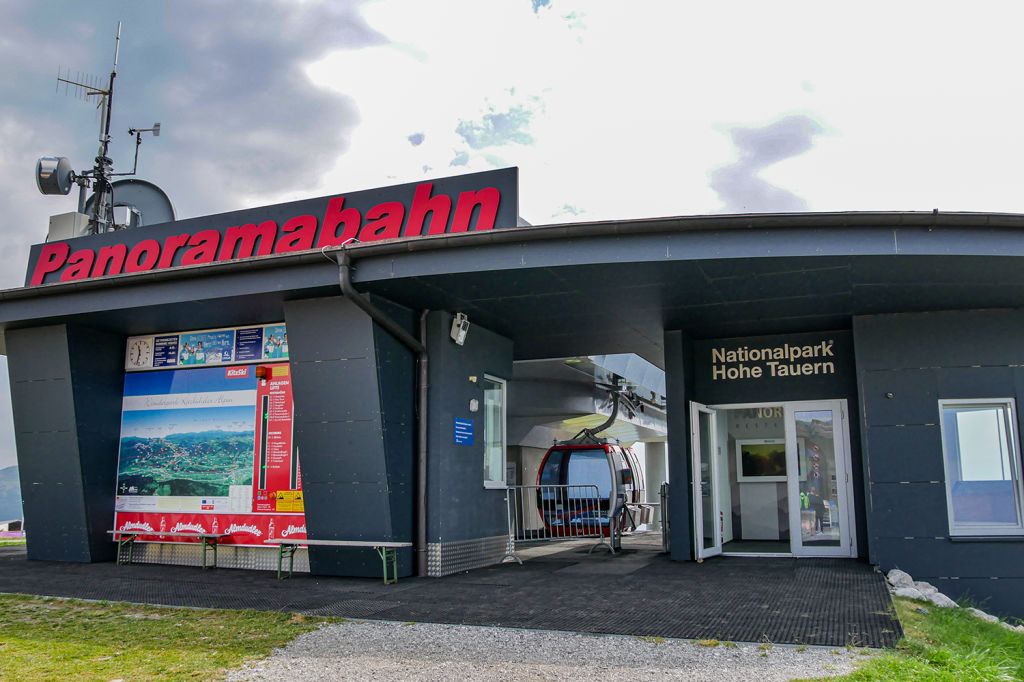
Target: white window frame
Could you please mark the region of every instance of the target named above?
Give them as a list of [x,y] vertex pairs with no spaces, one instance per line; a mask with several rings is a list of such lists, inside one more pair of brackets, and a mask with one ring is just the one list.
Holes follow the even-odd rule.
[[484,471],[485,477],[483,483],[485,489],[507,489],[506,474],[507,452],[507,413],[508,399],[507,380],[484,373],[484,380],[493,382],[501,386],[502,403],[501,416],[502,430],[501,437],[501,463],[500,468],[501,480],[490,480],[486,478],[487,448],[488,441],[486,403],[483,406],[484,411],[483,426],[484,461]]
[[[1014,398],[990,398],[988,399],[942,399],[938,401],[939,409],[939,424],[942,447],[942,456],[945,479],[944,483],[946,496],[949,533],[951,537],[994,536],[1011,536],[1024,535],[1024,481],[1022,481],[1022,466],[1019,443],[1018,425]],[[954,521],[953,502],[949,459],[947,451],[945,413],[946,409],[960,406],[967,407],[975,407],[985,405],[1008,408],[1009,420],[1007,433],[1011,472],[1014,483],[1018,522],[1017,526],[980,524],[965,526],[957,526]],[[958,455],[957,465],[963,467]]]

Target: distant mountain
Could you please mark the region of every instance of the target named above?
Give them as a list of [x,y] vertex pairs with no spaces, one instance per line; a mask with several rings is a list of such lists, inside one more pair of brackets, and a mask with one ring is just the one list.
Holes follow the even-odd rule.
[[20,519],[23,515],[22,509],[18,467],[13,466],[0,469],[0,520]]
[[231,432],[222,430],[209,430],[201,432],[192,432],[169,434],[163,438],[166,440],[177,443],[182,443],[205,442],[220,439],[238,438],[239,437],[253,439],[252,431]]

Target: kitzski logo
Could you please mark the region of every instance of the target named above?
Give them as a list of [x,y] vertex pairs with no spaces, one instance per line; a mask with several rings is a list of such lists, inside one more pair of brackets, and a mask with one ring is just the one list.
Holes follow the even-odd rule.
[[249,369],[248,367],[236,367],[232,368],[228,368],[226,371],[226,378],[244,378],[248,377]]
[[307,533],[305,525],[299,526],[289,525],[286,529],[281,532],[281,537],[288,537],[294,534],[303,534]]
[[232,524],[226,528],[224,532],[228,534],[237,533],[247,533],[259,537],[263,534],[255,525],[249,524]]

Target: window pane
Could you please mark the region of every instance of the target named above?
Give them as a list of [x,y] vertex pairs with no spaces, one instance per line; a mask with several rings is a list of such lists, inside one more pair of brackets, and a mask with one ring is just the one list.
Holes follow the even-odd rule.
[[562,463],[563,451],[555,451],[549,455],[540,476],[540,485],[556,485],[560,484],[560,475]]
[[[575,450],[570,453],[566,484],[573,486],[596,486],[598,496],[604,498],[610,495],[612,482],[607,453],[602,448],[593,450]],[[570,495],[581,496],[585,497],[591,495],[581,490],[571,490]]]
[[484,394],[484,481],[504,482],[504,430],[505,426],[503,417],[504,411],[504,383],[487,378],[483,379]]
[[944,439],[946,454],[947,482],[954,526],[960,528],[975,526],[998,526],[1015,527],[1020,525],[1018,472],[1011,424],[1012,414],[1007,404],[990,405],[946,405],[943,411]]

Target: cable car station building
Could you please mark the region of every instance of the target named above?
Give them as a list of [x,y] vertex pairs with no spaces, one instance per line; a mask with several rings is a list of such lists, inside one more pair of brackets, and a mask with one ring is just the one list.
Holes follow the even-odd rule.
[[[667,544],[673,561],[711,560],[714,555],[836,557],[904,570],[955,597],[969,596],[997,614],[1024,617],[1024,506],[1019,402],[1024,392],[1024,216],[980,213],[826,213],[695,216],[536,226],[519,221],[515,168],[288,203],[43,243],[33,247],[24,287],[0,292],[0,321],[9,368],[30,560],[113,561],[112,529],[154,532],[136,552],[144,562],[194,562],[196,547],[159,534],[193,530],[226,533],[221,565],[269,569],[276,554],[263,541],[280,537],[411,542],[399,555],[399,575],[441,575],[502,561],[509,543],[505,485],[536,483],[538,460],[560,425],[595,425],[608,406],[586,405],[569,375],[625,381],[648,407],[620,424],[622,441],[647,441],[647,493],[669,480]],[[323,575],[378,575],[380,560],[368,549],[310,547],[296,565]]]

